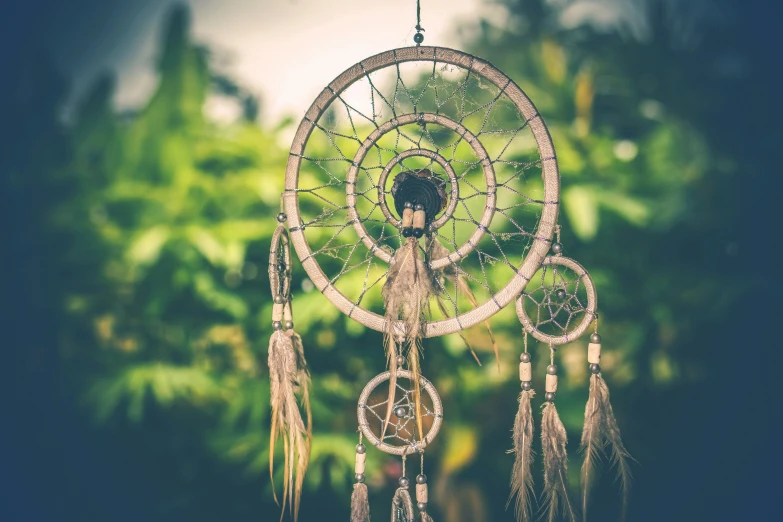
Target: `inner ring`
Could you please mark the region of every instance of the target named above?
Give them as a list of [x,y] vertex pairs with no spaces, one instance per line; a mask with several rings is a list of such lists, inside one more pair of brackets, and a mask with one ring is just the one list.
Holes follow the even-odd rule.
[[409,149],[394,157],[384,168],[380,176],[378,183],[378,201],[382,212],[387,219],[399,227],[401,223],[399,219],[392,215],[386,203],[386,181],[392,169],[399,163],[405,159],[414,156],[425,157],[430,159],[442,166],[446,173],[451,184],[450,200],[447,207],[441,217],[431,223],[430,227],[433,230],[437,229],[444,225],[453,214],[456,209],[459,196],[459,186],[457,177],[453,168],[446,158],[436,152],[426,149]]
[[[476,136],[461,124],[443,115],[430,113],[412,113],[393,118],[377,128],[363,141],[356,154],[346,175],[346,200],[349,217],[362,242],[376,256],[388,263],[391,261],[393,254],[380,246],[368,233],[356,209],[356,185],[360,166],[369,151],[382,136],[399,127],[413,123],[433,123],[453,131],[467,142],[479,159],[481,164],[487,189],[485,207],[476,228],[471,236],[453,252],[443,257],[430,261],[430,268],[434,270],[441,269],[462,259],[472,252],[489,227],[495,211],[496,197],[496,179],[492,162],[486,150]],[[398,219],[383,213],[393,223],[398,223]],[[452,198],[451,204],[456,205],[457,198]]]

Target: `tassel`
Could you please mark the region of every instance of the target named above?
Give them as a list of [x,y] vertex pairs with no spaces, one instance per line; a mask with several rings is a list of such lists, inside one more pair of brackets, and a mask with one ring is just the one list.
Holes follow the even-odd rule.
[[[632,478],[630,464],[633,459],[625,447],[611,406],[609,390],[600,373],[600,367],[597,367],[598,373],[594,373],[590,379],[589,396],[585,412],[585,420],[581,443],[584,459],[581,472],[583,511],[586,512],[591,482],[596,460],[600,457],[603,447],[608,450],[611,463],[616,469],[620,483],[622,499],[622,519],[625,519]],[[585,512],[582,519],[586,520]]]
[[391,522],[409,522],[415,520],[412,501],[409,493],[406,488],[401,487],[397,489],[393,499],[391,518]]
[[[429,305],[429,299],[433,292],[425,261],[419,251],[419,245],[416,237],[407,237],[405,243],[395,254],[391,262],[388,274],[382,292],[386,313],[387,328],[385,334],[385,341],[390,367],[394,368],[395,364],[397,343],[396,334],[393,330],[397,321],[402,321],[405,339],[409,346],[408,355],[409,368],[412,373],[413,396],[416,412],[417,427],[420,440],[424,439],[421,412],[421,401],[419,355],[424,324]],[[381,436],[384,436],[395,400],[396,374],[392,369],[394,383],[390,377],[387,411]]]
[[[281,521],[284,515],[286,500],[295,521],[298,516],[303,480],[309,461],[311,438],[310,425],[311,413],[307,392],[309,388],[309,377],[300,339],[295,343],[291,334],[278,329],[271,335],[268,355],[271,389],[270,399],[272,412],[270,440],[270,479],[274,477],[274,455],[277,438],[282,439],[284,448],[284,487],[283,491]],[[304,424],[297,401],[297,393],[302,395],[308,421],[308,427]],[[273,496],[277,503],[277,497],[273,487]]]
[[430,515],[426,512],[423,512],[420,514],[421,522],[433,522],[433,520]]
[[[450,317],[450,313],[446,306],[445,286],[440,279],[444,278],[454,284],[457,295],[463,294],[473,307],[478,307],[479,303],[459,269],[455,264],[450,264],[433,274],[433,281],[432,285],[435,290],[436,301],[441,312],[446,317]],[[430,237],[427,249],[429,260],[438,259],[448,256],[451,252],[435,237]],[[489,322],[485,319],[484,324],[492,344],[498,370],[500,369],[498,346]],[[483,366],[476,353],[461,330],[458,334],[466,345],[479,366]]]
[[566,451],[567,437],[565,429],[560,419],[554,402],[546,402],[543,407],[542,426],[542,448],[544,463],[544,485],[543,498],[548,511],[547,516],[548,522],[556,521],[561,512],[569,522],[576,522],[576,515],[568,495],[567,480],[567,455]]
[[519,522],[530,522],[532,518],[533,478],[531,471],[533,457],[532,442],[534,424],[531,405],[531,398],[535,395],[535,391],[531,389],[521,391],[519,398],[519,408],[515,420],[513,431],[513,440],[514,448],[509,451],[516,454],[511,480],[511,491],[506,508],[510,505],[512,499],[516,494],[515,511],[516,517]]
[[351,522],[370,522],[370,512],[367,486],[363,483],[355,483],[351,499]]

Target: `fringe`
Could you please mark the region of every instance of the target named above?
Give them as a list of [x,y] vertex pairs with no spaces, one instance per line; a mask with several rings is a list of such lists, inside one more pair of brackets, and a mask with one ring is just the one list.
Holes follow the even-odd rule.
[[370,511],[367,486],[363,483],[355,483],[351,499],[351,522],[370,522]]
[[567,434],[553,402],[548,402],[543,405],[542,428],[542,448],[544,463],[544,486],[543,497],[544,507],[547,511],[547,522],[553,522],[558,519],[558,515],[562,514],[569,522],[576,522],[576,514],[568,494],[567,469]]
[[[432,281],[423,257],[419,251],[419,244],[417,238],[409,237],[401,248],[397,250],[391,262],[388,274],[382,292],[386,312],[385,316],[388,326],[385,335],[385,344],[392,369],[397,363],[391,359],[392,347],[397,347],[396,332],[392,331],[399,320],[403,323],[405,341],[408,345],[408,356],[409,368],[413,375],[412,380],[414,401],[416,409],[417,428],[420,439],[423,439],[423,428],[421,416],[421,402],[419,353],[426,315],[429,308],[429,299],[432,294]],[[390,381],[389,395],[386,416],[381,436],[384,436],[395,400],[396,374],[394,383]]]
[[512,500],[516,495],[515,508],[515,515],[518,522],[530,522],[532,518],[533,478],[531,471],[533,458],[532,444],[534,425],[531,403],[531,399],[535,394],[534,390],[523,391],[519,395],[519,408],[515,420],[513,431],[513,449],[509,451],[516,454],[511,480],[511,491],[506,508],[511,504]]
[[[284,484],[282,502],[279,503],[273,486],[273,498],[282,506],[281,521],[284,515],[286,501],[295,520],[298,519],[299,508],[304,477],[309,461],[311,441],[311,415],[309,397],[309,377],[300,337],[278,330],[273,333],[270,339],[268,358],[270,373],[270,400],[272,412],[270,440],[270,480],[274,480],[274,458],[276,441],[282,439],[284,451]],[[302,417],[296,395],[301,395],[308,422],[306,427]]]
[[[446,306],[446,299],[442,295],[447,291],[441,279],[444,278],[455,285],[457,295],[464,295],[474,308],[480,306],[476,298],[462,274],[456,266],[451,264],[432,274],[433,278],[432,286],[435,291],[436,301],[441,312],[446,317],[451,317],[450,313]],[[449,250],[441,244],[437,237],[430,237],[427,249],[429,259],[439,259],[450,254]],[[485,319],[484,324],[492,344],[498,370],[500,369],[499,351],[498,346],[489,322]],[[477,364],[482,365],[475,351],[470,344],[462,331],[457,333],[469,349]]]

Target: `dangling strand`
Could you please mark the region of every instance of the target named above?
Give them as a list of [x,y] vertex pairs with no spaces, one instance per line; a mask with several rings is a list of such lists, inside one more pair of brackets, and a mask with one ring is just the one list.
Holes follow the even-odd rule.
[[417,8],[416,12],[417,22],[415,28],[417,32],[414,36],[414,41],[418,47],[420,46],[424,39],[424,35],[420,33],[426,30],[421,26],[421,0],[417,0]]
[[416,478],[416,495],[417,505],[420,515],[421,522],[433,522],[431,516],[427,513],[428,501],[428,492],[427,477],[424,473],[424,455],[422,451],[421,455],[420,473]]
[[[424,440],[422,423],[419,354],[430,297],[433,293],[432,286],[432,279],[417,239],[423,236],[426,223],[426,214],[423,205],[405,202],[401,227],[405,242],[395,253],[391,261],[382,292],[384,302],[386,323],[385,342],[390,366],[395,360],[394,353],[400,354],[398,338],[402,337],[404,343],[408,344],[408,365],[412,375],[413,396],[417,431],[420,440]],[[387,410],[382,430],[382,438],[386,431],[395,399],[396,373],[391,369]],[[395,331],[398,321],[402,323],[402,331]]]
[[576,514],[568,494],[567,467],[567,435],[554,403],[558,385],[557,368],[554,364],[554,358],[555,348],[550,344],[550,364],[547,368],[545,402],[543,406],[542,425],[542,448],[544,463],[544,482],[543,501],[547,511],[547,522],[553,522],[558,519],[561,513],[570,522],[576,522]]
[[531,402],[536,392],[532,389],[532,365],[528,351],[528,341],[527,332],[524,331],[524,352],[520,355],[519,374],[522,390],[518,398],[519,408],[515,420],[513,430],[513,449],[508,451],[516,455],[511,478],[511,490],[506,509],[509,505],[516,495],[515,510],[516,519],[520,522],[530,522],[532,518],[533,478],[531,471],[533,457],[532,444],[534,425]]
[[580,475],[582,490],[583,520],[585,521],[591,483],[596,461],[601,455],[605,447],[609,454],[610,463],[616,468],[622,496],[622,519],[625,519],[632,478],[630,464],[633,459],[625,447],[611,406],[609,389],[602,377],[600,365],[601,349],[601,337],[597,331],[597,317],[594,330],[588,346],[588,361],[591,374],[588,400],[585,411],[585,419],[581,442],[581,449],[584,458]]
[[351,499],[351,522],[370,522],[370,512],[367,487],[365,483],[366,448],[362,441],[362,433],[360,429],[359,434],[359,442],[356,447],[355,464],[355,482]]
[[[288,248],[285,226],[286,216],[282,211],[277,217],[279,224],[273,235],[269,266],[270,281],[278,281],[277,287],[273,284],[274,301],[272,317],[273,333],[270,338],[268,353],[268,362],[270,373],[270,385],[271,423],[269,464],[270,480],[274,478],[274,456],[277,439],[282,439],[284,451],[284,470],[281,521],[284,515],[286,502],[293,517],[297,521],[304,476],[309,462],[312,435],[311,428],[311,415],[309,399],[309,376],[299,335],[294,337],[292,316],[290,306],[290,268],[287,262],[281,262],[278,249],[281,244]],[[307,419],[306,427],[299,409],[297,396],[301,396]],[[277,500],[273,487],[273,497]]]
[[393,500],[391,518],[391,522],[410,522],[414,520],[414,513],[412,501],[408,490],[409,484],[409,480],[406,476],[406,455],[402,455],[402,475],[399,480],[399,486],[395,493]]

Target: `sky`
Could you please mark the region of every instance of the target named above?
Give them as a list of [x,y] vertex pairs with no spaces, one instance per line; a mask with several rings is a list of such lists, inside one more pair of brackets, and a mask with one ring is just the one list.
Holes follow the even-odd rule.
[[[413,44],[416,0],[190,0],[193,35],[197,41],[208,45],[215,55],[220,67],[252,92],[262,95],[262,119],[275,121],[282,116],[301,114],[326,84],[345,69],[362,59],[382,51]],[[165,13],[178,2],[171,0],[140,0],[121,2],[114,0],[73,0],[67,8],[51,2],[47,18],[62,20],[46,30],[57,44],[51,48],[57,64],[71,80],[71,100],[78,98],[101,73],[111,70],[117,77],[116,107],[121,110],[140,106],[148,97],[155,85],[154,63]],[[477,18],[497,16],[499,7],[484,6],[483,0],[422,0],[422,21],[427,45],[458,46],[458,26]]]
[[[386,50],[414,44],[416,0],[71,0],[18,0],[0,4],[0,38],[8,41],[0,48],[14,52],[20,48],[41,47],[69,81],[71,94],[63,116],[67,119],[75,102],[101,74],[109,72],[117,76],[115,106],[119,111],[141,107],[156,86],[155,63],[162,26],[167,12],[176,4],[188,3],[192,12],[192,32],[195,40],[209,47],[220,70],[261,98],[261,118],[272,123],[284,116],[300,117],[324,86],[345,69],[364,58]],[[459,48],[482,18],[502,27],[507,19],[504,8],[492,0],[422,0],[422,25],[425,29],[425,44]],[[547,0],[562,7],[561,24],[574,26],[589,20],[593,25],[607,27],[632,19],[630,8],[637,0]]]

